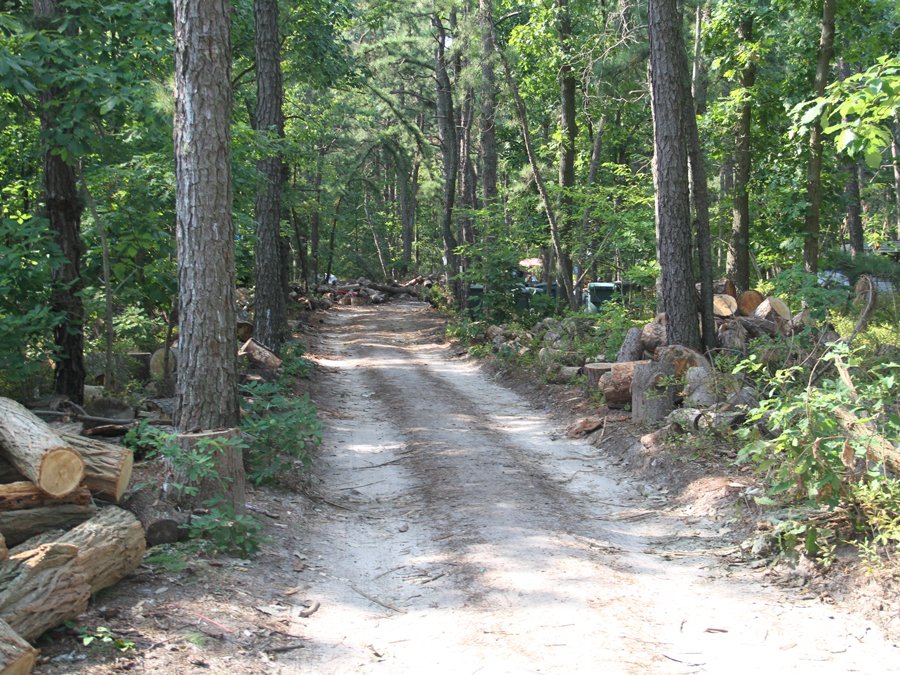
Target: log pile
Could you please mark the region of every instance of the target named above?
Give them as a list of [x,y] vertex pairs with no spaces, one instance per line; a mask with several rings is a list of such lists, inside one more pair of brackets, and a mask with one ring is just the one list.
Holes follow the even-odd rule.
[[[135,515],[116,506],[122,499],[131,476],[132,452],[122,447],[72,434],[58,432],[22,405],[0,397],[0,590],[0,673],[30,673],[37,653],[29,644],[47,630],[75,618],[84,611],[92,594],[116,583],[140,564],[146,547],[143,528]],[[99,501],[112,503],[100,509]]]
[[321,285],[317,287],[316,291],[328,300],[336,304],[357,306],[372,304],[381,304],[390,300],[408,300],[420,298],[420,289],[425,288],[430,284],[428,279],[424,277],[418,277],[402,285],[398,284],[380,284],[364,278],[360,278],[354,282],[340,285]]

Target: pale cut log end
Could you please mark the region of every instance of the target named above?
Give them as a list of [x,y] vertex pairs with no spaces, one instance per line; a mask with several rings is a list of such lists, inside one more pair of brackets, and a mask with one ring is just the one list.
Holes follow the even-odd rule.
[[49,449],[42,457],[37,484],[42,490],[55,497],[61,497],[71,492],[80,485],[84,477],[84,463],[79,454],[67,446]]

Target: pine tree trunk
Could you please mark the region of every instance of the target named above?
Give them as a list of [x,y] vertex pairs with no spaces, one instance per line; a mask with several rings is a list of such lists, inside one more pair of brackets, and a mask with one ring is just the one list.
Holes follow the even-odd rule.
[[495,120],[497,89],[494,74],[494,63],[491,39],[491,29],[493,18],[493,0],[479,0],[479,22],[481,42],[481,73],[482,77],[481,102],[480,140],[482,175],[482,192],[485,205],[489,207],[496,201],[498,193],[497,182],[497,150]]
[[[805,218],[805,235],[803,255],[804,270],[814,275],[818,270],[821,201],[822,197],[821,179],[823,140],[821,123],[817,120],[811,127],[809,143],[809,160],[807,170],[806,192],[807,206]],[[824,0],[815,82],[815,97],[824,96],[833,49],[835,29],[836,0]]]
[[233,427],[239,422],[236,343],[234,229],[232,218],[231,158],[231,81],[230,4],[225,0],[175,0],[176,53],[176,105],[175,120],[176,204],[180,301],[179,322],[179,371],[177,381],[176,427],[183,432]]
[[[572,25],[567,0],[557,0],[558,16],[558,30],[563,59],[559,74],[561,136],[559,164],[560,205],[559,214],[560,238],[566,243],[571,237],[575,221],[573,192],[575,185],[575,148],[577,136],[576,111],[576,79],[572,65],[568,62]],[[560,275],[564,283],[560,286],[566,290],[566,300],[571,309],[578,309],[579,301],[572,283],[573,268],[571,256],[564,246],[558,261]]]
[[[78,193],[74,166],[59,152],[63,148],[48,145],[43,154],[44,209],[55,244],[59,247],[63,262],[52,271],[53,288],[50,303],[52,311],[61,313],[64,319],[54,328],[54,342],[57,349],[55,368],[55,391],[77,403],[82,403],[85,374],[83,347],[84,308],[81,296],[84,286],[81,276],[81,257],[83,248],[80,236],[80,225],[83,205]],[[40,123],[42,135],[46,138],[65,138],[71,130],[61,127],[57,119],[57,110],[65,105],[66,91],[59,87],[51,87],[40,93]],[[56,0],[33,0],[34,17],[38,24],[54,24],[61,14]]]
[[[259,174],[256,198],[256,259],[255,334],[259,340],[277,352],[287,336],[286,304],[280,259],[280,245],[281,195],[284,176],[284,170],[280,150],[257,160],[257,169]],[[284,137],[282,72],[281,71],[277,0],[254,0],[256,61],[257,102],[255,125],[257,133],[267,134],[276,142]]]
[[688,170],[688,142],[683,121],[686,109],[692,112],[689,99],[685,94],[689,91],[687,61],[681,30],[682,23],[676,0],[651,0],[649,6],[649,21],[651,76],[651,96],[654,130],[654,174],[658,247],[661,272],[661,293],[667,319],[667,342],[699,350],[701,342],[697,319],[697,307],[691,263],[691,239]]
[[[735,147],[734,156],[735,166],[733,190],[733,221],[728,256],[726,276],[732,280],[741,291],[748,290],[750,285],[749,233],[750,223],[749,193],[748,189],[751,173],[751,134],[752,112],[749,89],[754,86],[756,75],[756,66],[751,60],[745,66],[740,75],[741,93],[741,104],[739,108],[739,118],[735,130]],[[742,42],[749,43],[753,38],[753,15],[743,17],[739,25],[738,34]]]

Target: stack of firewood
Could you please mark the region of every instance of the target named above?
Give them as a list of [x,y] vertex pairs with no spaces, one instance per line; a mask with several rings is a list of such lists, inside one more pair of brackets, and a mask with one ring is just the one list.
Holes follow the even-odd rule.
[[144,528],[133,514],[115,505],[120,503],[131,476],[133,457],[127,449],[97,440],[57,432],[23,406],[9,399],[0,398],[0,673],[29,673],[37,653],[29,644],[47,630],[76,617],[85,610],[92,594],[117,582],[141,563],[145,548]]
[[363,278],[359,278],[356,282],[339,285],[322,285],[317,288],[317,292],[336,304],[351,305],[381,304],[389,299],[411,299],[420,297],[417,287],[426,285],[429,281],[424,277],[417,277],[402,285],[394,284],[379,284]]

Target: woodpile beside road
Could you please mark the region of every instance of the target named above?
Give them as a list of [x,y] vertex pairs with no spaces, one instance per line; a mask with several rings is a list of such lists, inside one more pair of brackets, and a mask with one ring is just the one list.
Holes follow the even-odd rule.
[[132,453],[126,448],[70,433],[60,433],[23,406],[9,399],[0,398],[0,501],[0,673],[28,673],[33,668],[37,651],[29,644],[47,630],[75,618],[85,610],[91,595],[117,582],[140,565],[146,547],[143,527],[133,514],[115,505],[122,500],[132,472]]

